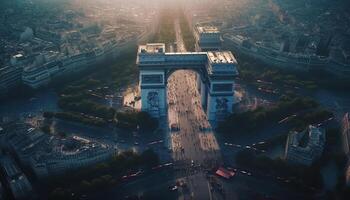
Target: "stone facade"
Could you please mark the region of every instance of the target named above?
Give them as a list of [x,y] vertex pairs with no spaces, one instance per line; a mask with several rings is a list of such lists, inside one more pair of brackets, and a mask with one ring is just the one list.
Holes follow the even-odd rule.
[[140,70],[139,83],[141,91],[141,110],[149,113],[154,117],[161,117],[166,115],[167,111],[167,78],[175,71],[181,69],[187,69],[196,71],[199,75],[197,80],[198,86],[201,96],[201,102],[204,110],[207,114],[209,121],[214,121],[222,119],[229,113],[231,113],[234,100],[234,79],[238,74],[237,67],[237,62],[233,55],[230,51],[191,52],[181,53],[165,53],[165,44],[159,43],[153,43],[155,44],[140,45],[138,51],[137,64]]

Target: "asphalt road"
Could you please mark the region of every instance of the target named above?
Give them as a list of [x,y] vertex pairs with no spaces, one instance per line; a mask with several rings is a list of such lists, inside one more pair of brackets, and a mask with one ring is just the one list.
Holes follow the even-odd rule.
[[202,109],[200,104],[199,95],[195,87],[195,77],[193,72],[190,72],[181,70],[172,75],[169,80],[168,93],[168,100],[174,102],[169,108],[171,115],[176,115],[175,117],[170,115],[168,119],[175,119],[174,123],[170,120],[171,124],[177,124],[179,131],[173,131],[171,134],[171,139],[173,151],[173,157],[175,161],[184,161],[202,165],[209,167],[216,163],[219,164],[221,157],[219,151],[219,147],[213,132],[211,131],[202,131],[200,127],[205,127],[210,130],[211,129],[205,114]]
[[[168,116],[169,126],[174,125],[179,126],[179,130],[170,132],[170,139],[172,150],[172,155],[175,162],[182,169],[179,174],[183,178],[177,178],[175,182],[186,182],[187,188],[179,188],[179,199],[220,199],[215,197],[211,191],[211,187],[203,169],[219,165],[222,160],[219,147],[206,116],[201,106],[200,99],[200,95],[197,90],[195,72],[187,70],[180,70],[173,73],[168,82]],[[178,19],[175,22],[177,49],[178,52],[186,52]],[[202,131],[204,126],[207,131]]]

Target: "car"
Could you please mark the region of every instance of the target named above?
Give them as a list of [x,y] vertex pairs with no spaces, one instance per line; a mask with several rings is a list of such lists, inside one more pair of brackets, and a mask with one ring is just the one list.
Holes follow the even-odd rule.
[[34,130],[36,128],[30,128],[26,131],[29,132],[30,132]]
[[227,167],[228,170],[232,171],[237,172],[237,169],[231,167]]
[[170,163],[166,163],[162,165],[164,166],[172,166],[174,164],[171,162]]
[[178,186],[174,185],[176,186],[171,186],[168,188],[172,191],[176,191],[178,188]]
[[158,165],[154,167],[152,167],[152,170],[157,170],[162,168],[164,166],[162,165]]

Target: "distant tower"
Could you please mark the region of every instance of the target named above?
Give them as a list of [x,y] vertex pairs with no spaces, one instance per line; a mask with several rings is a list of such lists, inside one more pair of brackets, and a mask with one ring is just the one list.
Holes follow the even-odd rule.
[[217,51],[221,49],[221,36],[220,32],[217,27],[211,26],[203,26],[197,25],[195,28],[195,38],[196,42],[195,47],[196,47],[196,51],[202,52],[207,51]]
[[325,56],[328,57],[329,55],[329,48],[332,40],[332,36],[327,36],[329,37],[322,37],[317,47],[316,54],[321,56]]
[[[219,51],[221,48],[221,34],[217,27],[213,26],[206,26],[199,25],[195,26],[194,34],[196,42],[195,44],[195,48],[197,52],[215,51]],[[196,74],[196,79],[197,89],[199,93],[201,93],[203,98],[202,103],[203,107],[206,107],[206,101],[203,101],[207,98],[202,95],[206,94],[206,88],[210,86],[205,83],[206,82],[202,82],[201,78]]]

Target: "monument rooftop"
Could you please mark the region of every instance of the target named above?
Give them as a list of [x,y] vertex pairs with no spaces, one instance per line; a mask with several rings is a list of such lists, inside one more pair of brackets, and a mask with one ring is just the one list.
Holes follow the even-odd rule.
[[199,33],[219,33],[219,31],[217,27],[211,26],[198,26],[197,29]]
[[208,75],[223,73],[225,72],[229,74],[237,74],[236,68],[237,62],[233,54],[229,51],[219,51],[197,52],[166,52],[163,50],[164,44],[160,43],[140,45],[136,62],[139,67],[145,69],[172,69],[176,68],[181,69],[187,68],[192,69],[201,69],[208,68]]
[[164,53],[165,51],[165,44],[163,43],[149,43],[145,45],[140,45],[138,51],[140,53]]
[[229,51],[211,51],[207,53],[209,62],[211,64],[230,64],[236,64],[237,62],[235,58],[231,52]]

